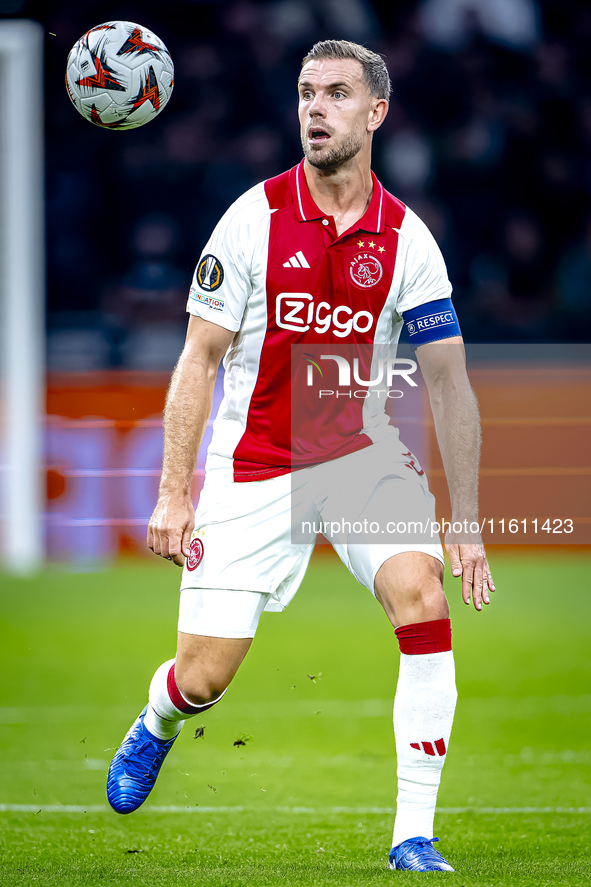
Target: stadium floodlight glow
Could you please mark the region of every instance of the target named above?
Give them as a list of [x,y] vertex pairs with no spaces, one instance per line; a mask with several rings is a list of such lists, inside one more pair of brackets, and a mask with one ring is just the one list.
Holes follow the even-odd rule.
[[0,23],[0,349],[2,389],[0,397],[1,422],[0,427],[0,553],[5,569],[25,574],[40,567],[44,554],[42,450],[42,418],[44,411],[44,313],[45,307],[43,161],[43,31],[40,24],[26,20],[7,20]]

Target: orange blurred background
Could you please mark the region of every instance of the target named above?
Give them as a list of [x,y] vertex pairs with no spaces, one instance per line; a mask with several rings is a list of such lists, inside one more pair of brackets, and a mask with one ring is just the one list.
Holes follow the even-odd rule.
[[[86,566],[127,553],[146,556],[145,528],[156,499],[162,452],[162,414],[169,374],[107,371],[94,373],[51,375],[48,383],[46,443],[47,463],[47,538],[49,559]],[[488,544],[590,544],[591,536],[591,366],[560,363],[498,363],[482,361],[471,366],[470,377],[480,404],[483,435],[480,489],[480,516],[487,520],[483,535]],[[418,457],[427,470],[432,490],[437,498],[437,520],[450,520],[451,511],[445,478],[425,392],[417,415],[411,420],[423,429],[400,426],[403,441],[411,437]],[[195,501],[201,486],[205,454],[211,431],[209,427],[198,461],[193,490]],[[214,415],[221,398],[221,378],[214,399]],[[573,532],[567,533],[566,519],[573,520]]]

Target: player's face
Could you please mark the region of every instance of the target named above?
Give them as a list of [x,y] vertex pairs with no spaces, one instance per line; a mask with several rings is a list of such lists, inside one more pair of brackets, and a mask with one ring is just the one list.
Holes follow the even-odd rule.
[[299,114],[302,146],[307,161],[316,168],[323,170],[338,169],[356,156],[370,137],[370,133],[377,127],[371,124],[378,101],[371,94],[365,82],[361,64],[355,60],[324,59],[310,62],[302,69],[298,83],[299,99]]

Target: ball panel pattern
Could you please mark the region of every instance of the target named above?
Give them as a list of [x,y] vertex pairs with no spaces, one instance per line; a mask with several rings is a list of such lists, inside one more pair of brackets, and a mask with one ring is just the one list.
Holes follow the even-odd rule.
[[68,57],[66,68],[66,88],[72,103],[85,119],[101,127],[113,129],[130,129],[143,125],[160,113],[170,98],[174,84],[174,67],[166,46],[153,32],[135,23],[124,21],[116,21],[102,24],[89,30],[75,44]]

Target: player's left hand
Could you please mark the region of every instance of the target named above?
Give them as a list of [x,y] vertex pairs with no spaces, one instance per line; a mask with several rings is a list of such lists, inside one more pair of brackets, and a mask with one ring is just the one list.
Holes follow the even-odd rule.
[[446,544],[446,548],[449,558],[453,577],[462,577],[462,596],[465,603],[469,606],[471,597],[476,610],[480,612],[483,603],[487,605],[491,602],[489,592],[495,592],[495,587],[487,560],[484,546],[482,542],[467,544]]

